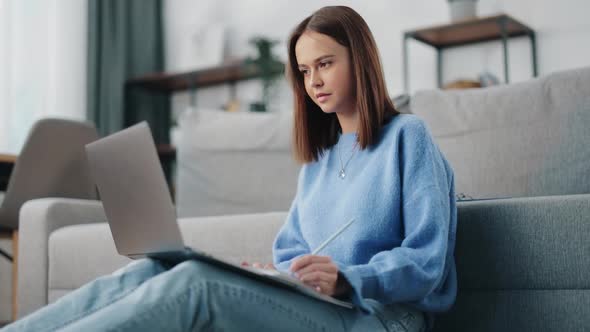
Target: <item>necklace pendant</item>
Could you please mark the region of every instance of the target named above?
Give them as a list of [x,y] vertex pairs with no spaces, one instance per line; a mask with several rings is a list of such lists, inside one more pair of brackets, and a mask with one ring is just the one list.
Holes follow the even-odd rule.
[[342,179],[344,179],[346,175],[345,171],[343,170],[345,169],[341,169],[339,172],[339,177]]

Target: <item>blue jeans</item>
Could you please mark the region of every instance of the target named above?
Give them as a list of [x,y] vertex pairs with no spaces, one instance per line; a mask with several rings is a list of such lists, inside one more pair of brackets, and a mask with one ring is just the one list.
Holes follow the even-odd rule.
[[202,331],[423,331],[425,327],[424,315],[418,311],[398,305],[385,307],[374,301],[375,314],[364,314],[358,310],[344,308],[307,297],[291,291],[264,283],[201,261],[192,260],[170,267],[152,259],[144,259],[134,262],[111,275],[99,278],[36,312],[5,327],[3,331]]

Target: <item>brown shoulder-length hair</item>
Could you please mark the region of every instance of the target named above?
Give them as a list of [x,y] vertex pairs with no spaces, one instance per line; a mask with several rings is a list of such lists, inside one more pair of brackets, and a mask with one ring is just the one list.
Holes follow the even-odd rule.
[[288,63],[286,67],[286,76],[293,88],[295,110],[294,115],[293,143],[295,160],[305,163],[318,160],[323,151],[333,146],[337,141],[341,129],[336,114],[325,114],[306,93],[303,76],[299,70],[295,52],[295,45],[302,34],[311,30],[328,36],[348,49],[350,58],[353,86],[353,91],[356,102],[356,109],[359,113],[358,143],[361,150],[377,142],[380,127],[392,117],[398,114],[387,92],[378,50],[372,34],[367,24],[361,16],[351,8],[344,6],[328,6],[320,9],[299,23],[289,37],[288,46]]

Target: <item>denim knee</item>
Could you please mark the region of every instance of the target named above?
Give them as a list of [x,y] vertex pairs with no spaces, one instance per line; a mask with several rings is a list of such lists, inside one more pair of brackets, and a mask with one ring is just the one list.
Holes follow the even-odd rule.
[[143,259],[135,260],[113,272],[112,275],[116,276],[124,274],[124,273],[139,269],[151,271],[159,271],[163,269],[161,263],[156,260],[149,258],[145,258]]
[[219,269],[211,264],[196,260],[187,260],[175,266],[171,271],[173,274],[182,276],[180,278],[204,280],[208,279],[208,278],[219,274]]

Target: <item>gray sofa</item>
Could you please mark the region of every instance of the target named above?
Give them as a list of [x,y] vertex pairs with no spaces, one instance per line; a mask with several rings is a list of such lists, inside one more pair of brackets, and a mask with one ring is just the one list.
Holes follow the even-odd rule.
[[[434,331],[582,331],[590,326],[590,258],[590,194],[542,197],[484,200],[459,203],[456,259],[460,289],[455,306],[450,312],[437,317]],[[49,238],[40,236],[26,239],[34,241],[34,247],[28,246],[21,259],[19,285],[19,316],[23,315],[46,304],[100,275],[109,273],[126,263],[127,259],[117,255],[106,223],[95,223],[105,219],[101,204],[74,200],[45,199],[29,202],[22,215],[36,222],[27,222],[21,226],[21,234],[50,234]],[[190,245],[205,248],[212,253],[238,262],[242,260],[267,262],[271,260],[270,249],[274,235],[284,220],[286,212],[192,218],[179,220],[185,241]],[[64,226],[64,220],[77,220],[77,225]]]
[[[590,243],[590,149],[587,129],[590,125],[590,68],[554,74],[524,83],[481,90],[451,92],[425,91],[412,96],[410,110],[426,121],[437,142],[455,169],[457,192],[476,199],[459,202],[456,256],[459,284],[457,302],[451,311],[437,316],[435,331],[582,331],[590,327]],[[45,199],[27,202],[21,211],[19,278],[19,317],[25,315],[102,274],[109,273],[126,263],[127,259],[117,255],[99,202],[57,199]],[[182,218],[179,222],[186,242],[232,260],[269,261],[272,238],[285,218],[285,211],[264,213]],[[284,184],[274,182],[266,185],[279,186]],[[248,158],[247,154],[239,154],[240,158]]]

